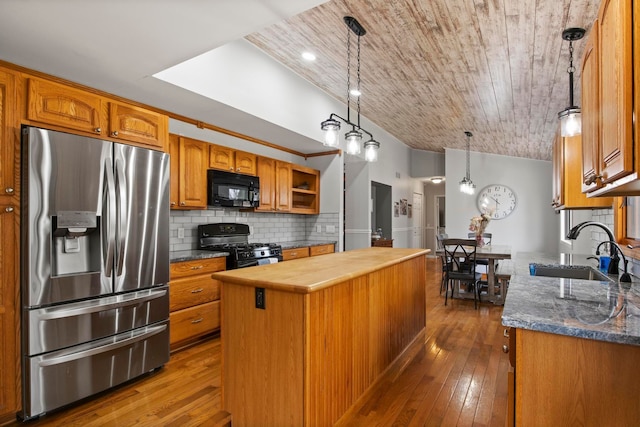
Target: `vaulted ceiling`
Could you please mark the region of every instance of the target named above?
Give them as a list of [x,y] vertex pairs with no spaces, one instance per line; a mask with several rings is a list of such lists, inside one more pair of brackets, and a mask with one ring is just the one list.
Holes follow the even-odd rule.
[[[368,32],[361,40],[362,115],[413,148],[442,152],[445,147],[465,148],[464,130],[473,131],[471,150],[546,160],[551,158],[551,145],[557,125],[557,113],[568,105],[568,42],[561,40],[562,29],[577,26],[589,29],[596,15],[600,0],[222,0],[204,2],[200,0],[96,0],[83,2],[75,0],[0,0],[0,59],[80,83],[197,120],[207,122],[274,143],[299,144],[293,148],[305,153],[317,152],[321,145],[311,136],[302,135],[219,102],[152,77],[155,73],[244,37],[290,69],[346,104],[346,36],[345,15],[355,16]],[[319,57],[313,64],[300,60],[301,51],[311,50]],[[578,66],[584,42],[574,43]],[[576,84],[577,102],[581,88]]]
[[[415,149],[442,151],[447,147],[464,149],[466,142],[464,131],[472,131],[471,150],[476,151],[545,160],[551,159],[551,147],[558,124],[557,113],[569,105],[569,84],[567,70],[569,63],[569,43],[561,39],[562,30],[569,27],[582,27],[589,30],[597,14],[599,0],[332,0],[246,37],[251,42],[340,101],[347,103],[347,28],[342,18],[348,15],[356,18],[368,32],[361,39],[361,114]],[[580,99],[579,66],[584,40],[575,42],[576,102]],[[318,58],[312,63],[301,61],[300,53],[311,50]]]

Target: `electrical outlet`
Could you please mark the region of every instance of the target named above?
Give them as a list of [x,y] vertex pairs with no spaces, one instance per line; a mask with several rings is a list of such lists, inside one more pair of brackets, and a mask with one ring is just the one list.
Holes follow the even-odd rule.
[[183,228],[178,228],[178,238],[182,238],[181,239],[185,237],[185,229]]
[[331,225],[327,225],[326,228],[326,232],[329,233],[335,233],[335,226]]
[[265,309],[265,302],[266,304],[265,297],[265,288],[255,288],[255,304],[256,308],[261,309]]
[[318,224],[317,226],[316,224],[316,232],[318,233],[322,233],[322,226]]

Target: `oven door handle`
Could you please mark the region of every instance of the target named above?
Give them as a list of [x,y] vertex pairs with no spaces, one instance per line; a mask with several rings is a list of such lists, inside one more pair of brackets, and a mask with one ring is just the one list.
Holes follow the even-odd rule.
[[99,345],[90,349],[60,355],[59,352],[54,353],[49,357],[45,356],[39,363],[41,367],[57,365],[103,353],[104,353],[136,343],[145,340],[166,330],[167,326],[166,324],[156,326],[148,327],[144,333],[123,339],[119,341],[106,345]]

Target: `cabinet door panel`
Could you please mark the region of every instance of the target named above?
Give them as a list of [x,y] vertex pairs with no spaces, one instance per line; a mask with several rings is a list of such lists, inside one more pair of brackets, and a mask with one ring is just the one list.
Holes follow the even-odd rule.
[[276,161],[274,159],[263,157],[259,157],[257,161],[257,174],[260,179],[260,204],[256,211],[271,211],[275,210],[276,187],[275,176],[275,165]]
[[240,151],[235,151],[235,164],[236,172],[249,175],[256,175],[256,155],[251,153]]
[[104,136],[106,132],[102,122],[102,113],[103,103],[102,98],[96,95],[62,85],[30,77],[28,81],[28,102],[27,118],[31,120]]
[[633,172],[632,105],[632,61],[631,0],[603,0],[599,14],[599,60],[600,86],[599,90],[600,104],[600,150],[601,168],[605,183],[611,182]]
[[14,74],[0,70],[0,196],[13,196],[18,193],[19,177],[19,172],[17,152],[19,149],[19,137],[16,122],[14,124],[16,99],[16,83]]
[[276,210],[280,212],[288,212],[291,208],[291,183],[292,179],[291,174],[292,169],[289,163],[276,161]]
[[207,172],[206,165],[209,152],[207,143],[187,138],[180,138],[179,165],[179,207],[202,208],[206,208],[207,202]]
[[597,169],[598,159],[599,129],[599,99],[598,86],[599,82],[598,63],[598,37],[599,25],[597,19],[593,25],[585,44],[585,51],[582,62],[581,80],[582,96],[582,183],[582,192],[588,192],[597,188],[597,182],[585,184],[600,174]]
[[219,305],[220,301],[215,301],[173,312],[170,315],[170,343],[172,347],[177,343],[209,333],[213,332],[220,327],[220,312]]
[[230,148],[211,144],[209,147],[209,168],[210,168],[228,171],[234,171],[234,161],[233,150]]
[[111,101],[109,111],[109,136],[131,142],[142,144],[148,148],[166,150],[166,146],[168,135],[168,120],[166,116],[142,108],[114,102]]

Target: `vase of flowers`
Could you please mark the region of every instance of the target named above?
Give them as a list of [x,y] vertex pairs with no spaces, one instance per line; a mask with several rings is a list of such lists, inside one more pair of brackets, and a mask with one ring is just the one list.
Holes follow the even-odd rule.
[[480,215],[472,217],[469,226],[469,230],[475,233],[476,242],[478,247],[482,247],[484,243],[482,236],[484,232],[490,221],[491,217],[489,213],[484,213]]

